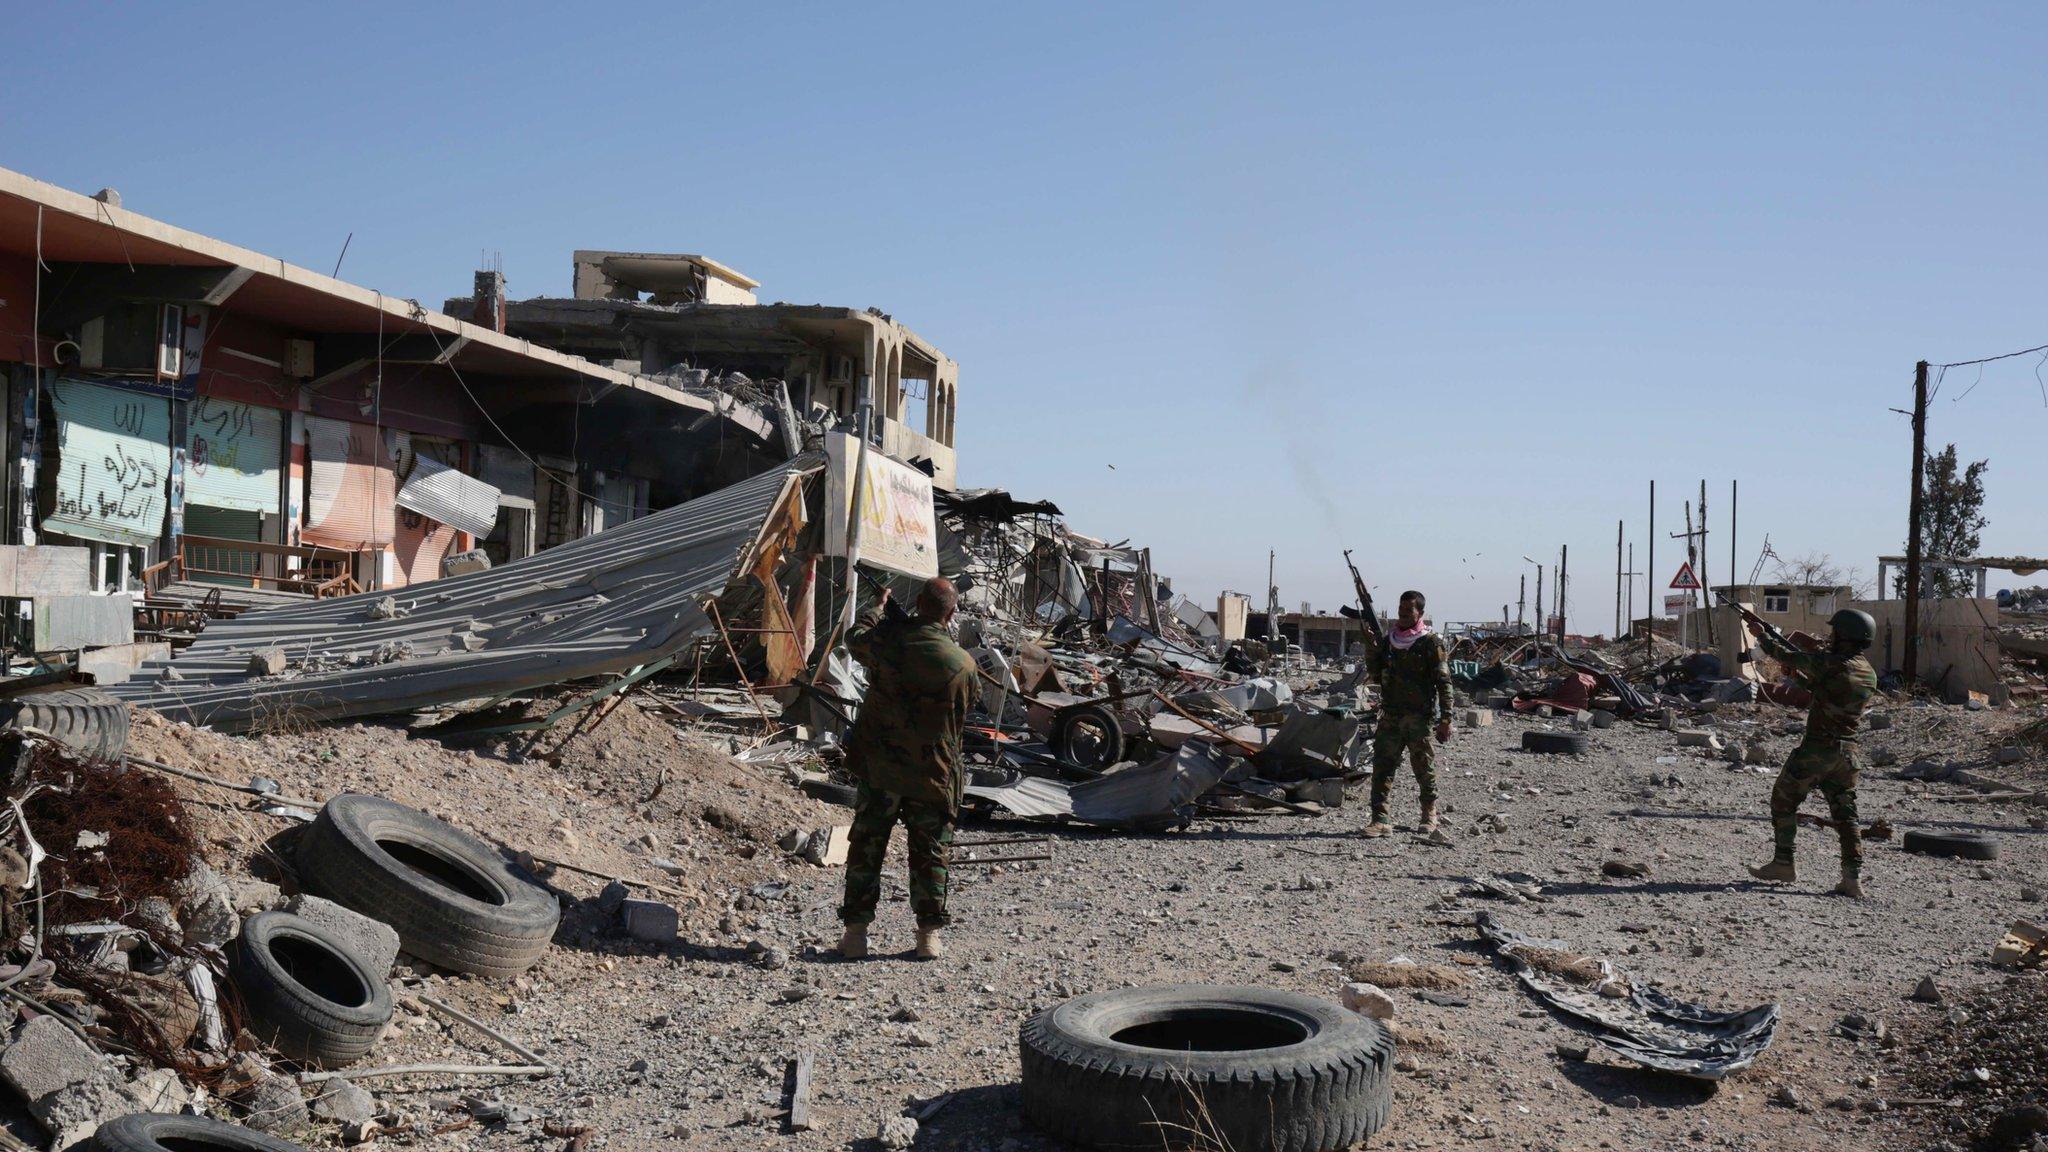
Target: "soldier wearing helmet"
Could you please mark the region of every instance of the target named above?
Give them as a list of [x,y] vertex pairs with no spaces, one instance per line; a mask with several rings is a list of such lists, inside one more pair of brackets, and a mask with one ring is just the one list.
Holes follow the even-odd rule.
[[1764,649],[1784,663],[1812,696],[1805,736],[1787,760],[1773,788],[1769,804],[1776,848],[1772,862],[1749,869],[1757,879],[1782,882],[1795,880],[1794,849],[1798,807],[1812,790],[1820,790],[1841,840],[1841,879],[1834,892],[1860,898],[1861,840],[1856,807],[1857,760],[1855,746],[1865,710],[1877,690],[1877,674],[1863,654],[1875,639],[1875,621],[1865,612],[1844,608],[1831,617],[1832,642],[1826,652],[1804,652],[1766,630],[1762,642]]

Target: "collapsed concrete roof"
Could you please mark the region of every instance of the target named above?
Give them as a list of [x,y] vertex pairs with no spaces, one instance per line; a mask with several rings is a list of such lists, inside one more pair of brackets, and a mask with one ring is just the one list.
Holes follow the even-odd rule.
[[[521,693],[588,677],[615,674],[674,655],[713,628],[705,607],[766,554],[787,548],[804,526],[803,482],[821,470],[821,457],[806,456],[712,494],[497,568],[394,591],[375,592],[258,612],[210,624],[200,638],[172,661],[147,663],[132,681],[109,689],[126,701],[192,723],[238,732],[271,721],[313,722],[388,713]],[[275,650],[283,655],[283,672],[262,675],[257,656]]]

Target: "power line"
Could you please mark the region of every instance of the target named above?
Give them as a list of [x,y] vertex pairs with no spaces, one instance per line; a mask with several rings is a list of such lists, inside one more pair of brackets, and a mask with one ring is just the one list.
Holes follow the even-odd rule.
[[1977,365],[2039,353],[2048,352],[2048,344],[1999,355],[1964,361],[1931,365],[1931,367],[1942,369]]

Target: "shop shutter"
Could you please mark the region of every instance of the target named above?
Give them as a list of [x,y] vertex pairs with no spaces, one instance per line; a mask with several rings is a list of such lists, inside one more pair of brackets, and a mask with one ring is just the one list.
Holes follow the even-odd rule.
[[532,509],[536,496],[535,469],[533,463],[513,448],[487,445],[479,445],[482,466],[480,470],[482,480],[500,491],[500,504]]
[[57,426],[57,457],[54,510],[41,524],[45,531],[126,546],[150,546],[161,537],[168,503],[170,409],[168,400],[78,380],[62,379],[51,383]]
[[202,396],[187,406],[187,452],[184,470],[184,504],[272,515],[279,515],[284,413],[278,410]]
[[300,535],[305,543],[350,550],[384,547],[394,541],[396,484],[390,458],[377,428],[352,422],[309,416],[306,421],[309,459],[307,521]]

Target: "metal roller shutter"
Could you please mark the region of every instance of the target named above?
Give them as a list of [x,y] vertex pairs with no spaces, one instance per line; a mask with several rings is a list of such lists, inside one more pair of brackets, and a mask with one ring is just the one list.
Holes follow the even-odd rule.
[[480,472],[482,480],[500,491],[500,505],[533,509],[536,496],[535,469],[533,463],[514,449],[487,444],[479,446],[482,466]]
[[76,380],[62,379],[50,383],[58,429],[54,510],[41,524],[46,531],[126,546],[148,547],[160,539],[168,506],[170,408],[169,400]]
[[279,512],[284,413],[275,409],[203,397],[188,405],[184,504],[276,516]]
[[391,458],[376,427],[309,415],[306,422],[309,451],[307,521],[300,538],[306,543],[349,550],[384,547],[393,541],[395,525],[395,481]]

